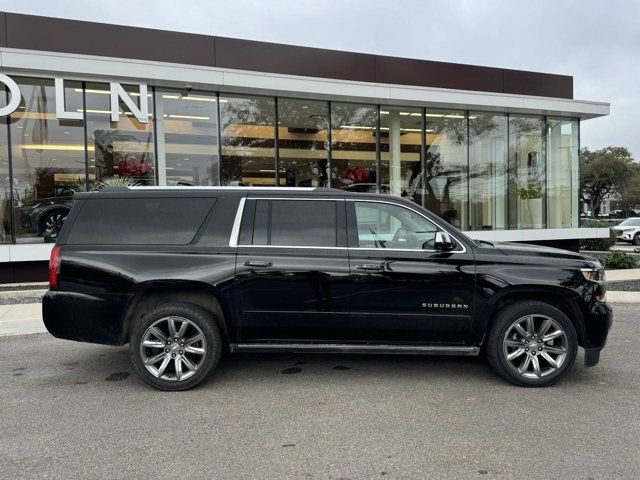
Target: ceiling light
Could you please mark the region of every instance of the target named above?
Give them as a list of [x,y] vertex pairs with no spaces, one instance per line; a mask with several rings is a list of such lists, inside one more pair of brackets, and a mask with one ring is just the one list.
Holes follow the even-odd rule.
[[389,114],[389,111],[382,111],[381,109],[380,114],[386,115]]
[[[62,145],[40,144],[30,144],[28,145],[21,145],[20,148],[24,150],[43,150],[66,151],[84,151],[85,149],[84,145]],[[91,151],[95,151],[95,146],[88,146],[87,150]]]
[[399,130],[403,131],[410,132],[421,132],[421,129],[409,128],[402,128]]
[[443,114],[439,114],[427,113],[426,116],[429,117],[440,118],[446,116]]
[[447,114],[449,115],[445,115],[445,117],[450,118],[455,118],[462,119],[467,118],[463,115],[451,114]]
[[375,128],[373,127],[367,126],[347,125],[342,125],[338,128],[343,129],[355,129],[370,130]]
[[199,116],[185,115],[169,114],[169,118],[187,119],[196,120],[210,120],[210,116]]

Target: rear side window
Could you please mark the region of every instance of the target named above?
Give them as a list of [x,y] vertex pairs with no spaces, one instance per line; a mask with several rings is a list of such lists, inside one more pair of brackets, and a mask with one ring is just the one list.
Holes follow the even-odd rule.
[[279,246],[314,246],[335,247],[337,243],[337,223],[336,202],[332,201],[274,200],[271,204],[270,245]]
[[110,245],[184,245],[191,242],[211,209],[215,203],[216,198],[189,198],[159,197],[157,198],[98,198],[88,199],[73,224],[66,243],[71,244]]

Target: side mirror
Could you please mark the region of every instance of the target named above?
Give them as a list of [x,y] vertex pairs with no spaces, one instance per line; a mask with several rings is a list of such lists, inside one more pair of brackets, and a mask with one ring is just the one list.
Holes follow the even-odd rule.
[[442,251],[450,251],[456,248],[456,244],[452,237],[447,232],[443,231],[438,231],[435,236],[434,249]]

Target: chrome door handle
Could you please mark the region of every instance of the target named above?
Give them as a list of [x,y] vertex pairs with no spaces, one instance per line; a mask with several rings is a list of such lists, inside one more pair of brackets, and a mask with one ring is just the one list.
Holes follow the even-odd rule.
[[272,262],[268,261],[245,261],[244,260],[243,265],[253,267],[260,267],[264,268],[272,266]]
[[356,269],[361,270],[374,271],[378,271],[383,270],[383,264],[356,264],[355,267]]

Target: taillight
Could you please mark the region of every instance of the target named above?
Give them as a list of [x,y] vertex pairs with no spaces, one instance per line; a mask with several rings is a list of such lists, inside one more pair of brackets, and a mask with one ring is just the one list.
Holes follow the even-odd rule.
[[58,288],[58,280],[60,269],[60,246],[55,245],[51,251],[49,263],[49,286],[51,290]]

